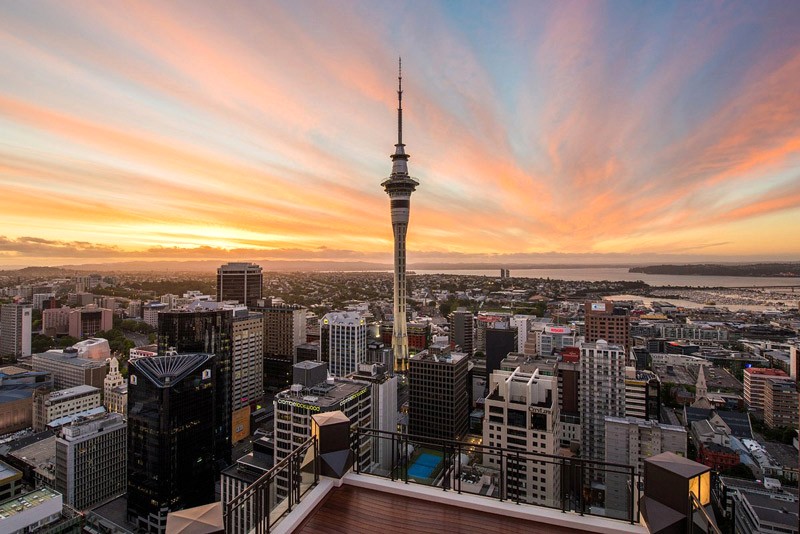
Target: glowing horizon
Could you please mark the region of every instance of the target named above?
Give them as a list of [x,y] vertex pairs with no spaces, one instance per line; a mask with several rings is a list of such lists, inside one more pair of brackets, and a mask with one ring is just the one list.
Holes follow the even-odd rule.
[[793,2],[745,3],[527,2],[500,4],[450,2],[235,2],[222,10],[213,2],[34,2],[0,4],[0,185],[0,266],[133,260],[300,258],[387,261],[393,246],[388,201],[379,183],[389,175],[395,135],[396,57],[404,56],[404,133],[411,173],[421,184],[414,198],[408,238],[409,261],[475,261],[480,258],[645,257],[800,260],[800,31],[800,4]]

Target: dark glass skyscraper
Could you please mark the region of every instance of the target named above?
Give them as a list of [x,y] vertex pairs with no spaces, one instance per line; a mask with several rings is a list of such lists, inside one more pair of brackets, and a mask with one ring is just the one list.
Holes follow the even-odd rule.
[[215,467],[214,462],[215,433],[209,414],[214,410],[215,384],[215,372],[214,357],[207,354],[184,354],[139,359],[129,362],[128,415],[128,520],[137,525],[139,531],[158,534],[165,531],[167,512],[209,503],[214,500]]
[[256,306],[257,300],[262,298],[262,292],[263,278],[262,269],[258,264],[239,262],[235,262],[220,266],[217,271],[217,290],[216,294],[218,302],[233,300],[250,307]]
[[215,434],[215,458],[217,462],[217,472],[231,464],[231,422],[233,385],[232,381],[233,365],[233,311],[229,309],[203,309],[199,306],[182,311],[163,312],[159,314],[158,345],[158,355],[163,355],[172,348],[179,353],[205,353],[214,355],[216,399],[213,411],[213,422]]

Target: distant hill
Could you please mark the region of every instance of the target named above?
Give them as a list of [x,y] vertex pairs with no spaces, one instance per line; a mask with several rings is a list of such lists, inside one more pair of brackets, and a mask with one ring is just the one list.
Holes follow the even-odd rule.
[[726,276],[759,277],[800,277],[800,262],[788,262],[784,263],[724,264],[698,264],[676,265],[655,265],[630,268],[628,272],[650,274]]
[[[160,272],[215,272],[218,267],[230,260],[193,260],[191,261],[137,261],[75,265],[66,265],[61,267],[74,271],[109,272]],[[352,261],[274,260],[246,260],[259,265],[266,271],[317,271],[376,271],[391,270],[393,265],[380,263]]]

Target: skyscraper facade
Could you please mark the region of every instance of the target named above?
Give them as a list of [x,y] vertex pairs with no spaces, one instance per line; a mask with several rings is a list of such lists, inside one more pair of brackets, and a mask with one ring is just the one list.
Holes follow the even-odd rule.
[[291,384],[292,374],[292,366],[296,361],[296,355],[297,347],[306,342],[307,310],[301,307],[275,303],[270,299],[262,299],[254,309],[263,315],[263,380],[265,392],[275,393],[284,389]]
[[32,308],[30,305],[18,304],[3,304],[0,308],[0,356],[27,356],[31,355],[32,321]]
[[241,262],[232,262],[219,267],[217,271],[217,302],[232,300],[249,307],[256,306],[257,300],[262,298],[262,291],[263,279],[262,268],[256,264]]
[[158,354],[164,356],[168,350],[173,349],[180,353],[205,353],[214,355],[216,397],[213,412],[213,420],[215,435],[215,455],[219,470],[231,463],[231,425],[233,389],[233,310],[215,307],[217,303],[205,303],[201,302],[194,306],[178,311],[162,312],[159,316],[158,339]]
[[605,461],[605,417],[625,417],[625,373],[626,353],[622,346],[609,344],[603,341],[593,343],[583,343],[581,347],[580,362],[580,399],[581,427],[581,457],[591,460]]
[[402,77],[399,71],[398,82],[398,141],[395,145],[395,153],[390,156],[393,162],[391,176],[381,184],[390,198],[391,217],[394,237],[394,252],[393,337],[392,344],[396,371],[405,372],[408,366],[408,347],[406,297],[406,237],[410,208],[410,197],[418,185],[418,181],[409,176],[407,164],[410,155],[405,153],[405,146],[402,140]]
[[215,378],[214,356],[207,354],[181,354],[138,359],[129,363],[128,462],[128,487],[127,510],[128,521],[136,525],[137,531],[158,534],[165,532],[167,512],[209,503],[214,500],[215,471],[214,461],[215,431],[212,414],[214,410]]
[[471,311],[464,308],[458,308],[450,314],[449,323],[450,338],[451,342],[460,347],[462,352],[472,356],[474,349],[474,328],[475,318]]

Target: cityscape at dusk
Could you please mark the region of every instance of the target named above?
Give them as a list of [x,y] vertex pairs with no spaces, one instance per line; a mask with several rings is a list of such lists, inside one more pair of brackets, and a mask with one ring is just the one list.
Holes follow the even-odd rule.
[[377,185],[387,176],[395,102],[391,87],[399,54],[404,58],[408,149],[413,175],[425,188],[415,199],[408,245],[409,261],[599,262],[793,260],[800,254],[800,97],[794,89],[800,79],[800,6],[792,1],[757,2],[235,2],[223,9],[213,2],[35,2],[5,2],[0,8],[0,184],[5,194],[1,197],[0,266],[51,265],[141,260],[235,259],[354,260],[389,262],[392,236],[382,218],[387,200]]

